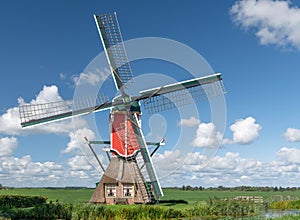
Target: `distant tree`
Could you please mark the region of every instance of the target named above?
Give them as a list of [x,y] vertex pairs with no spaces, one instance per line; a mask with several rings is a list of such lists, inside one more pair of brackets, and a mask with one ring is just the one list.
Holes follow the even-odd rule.
[[186,190],[192,190],[193,189],[189,184],[187,187],[186,185]]
[[282,191],[280,192],[284,191],[284,188],[280,186],[279,189],[279,191]]
[[4,189],[3,188],[2,184],[0,184],[0,190]]
[[225,190],[225,187],[220,185],[220,186],[217,187],[217,190],[222,191],[220,190]]

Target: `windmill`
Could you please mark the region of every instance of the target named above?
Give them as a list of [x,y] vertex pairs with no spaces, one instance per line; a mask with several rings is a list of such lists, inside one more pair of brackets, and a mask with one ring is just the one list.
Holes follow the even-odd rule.
[[[213,96],[217,96],[224,93],[224,88],[222,82],[221,74],[217,73],[202,77],[141,91],[138,96],[131,96],[126,92],[126,88],[133,80],[133,76],[124,45],[116,13],[95,15],[94,17],[115,85],[120,94],[110,101],[106,96],[98,95],[92,102],[87,99],[79,99],[39,104],[26,104],[19,107],[22,128],[56,121],[78,116],[106,110],[110,110],[109,122],[110,132],[110,141],[90,141],[85,137],[86,142],[99,164],[103,171],[103,175],[94,192],[90,200],[91,203],[104,203],[108,204],[123,203],[148,203],[156,201],[163,196],[163,192],[153,165],[152,156],[160,146],[164,144],[164,140],[158,143],[146,142],[142,131],[141,120],[141,105],[151,113],[171,109],[176,107],[172,100],[175,100],[182,105],[188,104],[187,102],[186,95],[191,96],[194,101],[201,101],[207,98],[208,95]],[[110,148],[105,148],[109,161],[109,165],[105,168],[98,158],[96,153],[93,149],[93,144],[103,144],[110,145]],[[148,146],[153,145],[157,147],[150,154]],[[202,89],[205,85],[205,91]]]

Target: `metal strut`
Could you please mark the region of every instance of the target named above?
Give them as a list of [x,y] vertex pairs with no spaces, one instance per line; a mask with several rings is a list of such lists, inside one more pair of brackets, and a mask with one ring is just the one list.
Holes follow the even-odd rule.
[[86,141],[89,147],[96,159],[98,163],[103,171],[104,173],[105,171],[105,170],[102,164],[94,150],[92,146],[88,140],[87,137],[84,137],[84,138]]

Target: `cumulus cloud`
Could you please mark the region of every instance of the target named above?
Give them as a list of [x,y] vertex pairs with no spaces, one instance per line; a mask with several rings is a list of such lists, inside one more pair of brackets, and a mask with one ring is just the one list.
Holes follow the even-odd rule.
[[41,162],[33,162],[31,156],[27,155],[19,158],[17,157],[0,157],[0,174],[1,184],[6,186],[25,187],[35,187],[64,186],[90,186],[94,187],[94,182],[99,181],[100,173],[94,169],[90,169],[90,165],[84,162],[84,157],[79,156],[74,158],[70,158],[67,162],[68,166],[51,161]]
[[80,149],[83,149],[83,146],[87,146],[86,145],[84,137],[87,137],[89,141],[90,140],[94,140],[95,139],[95,135],[93,131],[87,128],[83,128],[75,131],[70,132],[69,136],[70,138],[70,140],[68,144],[66,149],[61,152],[64,153],[78,153]]
[[200,124],[200,120],[193,116],[188,119],[181,119],[178,124],[179,125],[183,126],[184,127],[192,127],[196,126]]
[[73,170],[91,170],[92,168],[91,164],[90,164],[85,156],[77,155],[76,156],[71,158],[68,160],[68,164],[71,168]]
[[[73,128],[73,125],[70,119],[65,120],[63,121],[55,122],[38,126],[22,129],[20,122],[19,107],[13,107],[8,109],[4,114],[0,115],[0,133],[8,135],[24,135],[40,133],[68,134]],[[50,102],[63,101],[63,100],[59,94],[57,86],[54,85],[50,86],[44,86],[43,88],[36,97],[36,98],[31,100],[29,104],[37,104],[46,103]],[[79,125],[84,126],[86,124],[84,120],[78,120]],[[24,100],[21,98],[18,99],[19,104],[25,104]]]
[[19,158],[15,157],[4,157],[0,158],[0,165],[1,181],[3,185],[7,182],[14,185],[24,186],[32,184],[38,184],[38,182],[32,183],[36,180],[42,180],[42,178],[46,184],[46,179],[50,183],[52,179],[48,179],[50,175],[51,177],[57,176],[62,177],[63,173],[61,170],[62,166],[53,162],[48,161],[43,163],[39,162],[33,162],[30,157],[31,156],[27,155]]
[[[187,155],[177,150],[162,153],[158,153],[154,156],[153,161],[162,185],[174,186],[186,185],[187,181],[191,185],[218,186],[221,185],[226,186],[249,185],[259,186],[263,185],[284,186],[293,186],[298,184],[297,182],[300,177],[300,173],[299,164],[293,163],[299,160],[298,158],[290,159],[288,163],[282,156],[280,159],[265,163],[259,160],[241,157],[237,152],[228,152],[222,156],[216,156],[212,158],[209,158],[197,152],[190,153],[184,163],[182,161]],[[300,155],[298,151],[282,149],[278,152],[277,156],[288,153]]]
[[52,102],[63,101],[63,100],[59,94],[58,89],[58,87],[54,85],[48,86],[44,85],[43,88],[36,97],[35,99],[32,99],[30,103],[33,104],[38,104]]
[[230,130],[233,132],[233,140],[226,139],[223,143],[224,144],[241,144],[243,145],[250,144],[259,137],[259,133],[261,129],[261,125],[257,124],[255,118],[251,117],[247,117],[246,119],[240,119],[230,126]]
[[235,3],[230,10],[232,16],[234,21],[243,28],[248,29],[252,28],[255,32],[256,36],[262,45],[271,44],[281,46],[289,46],[294,47],[300,49],[300,9],[297,7],[292,5],[290,1],[257,0],[256,0],[242,0]]
[[[76,170],[91,170],[92,166],[97,172],[102,172],[102,169],[97,159],[86,142],[85,138],[86,136],[89,141],[91,140],[95,140],[95,133],[91,130],[87,128],[83,128],[69,133],[70,140],[68,144],[67,145],[66,149],[62,150],[61,153],[68,154],[76,155],[76,156],[70,159],[69,158],[68,164],[74,172],[75,169]],[[104,151],[100,148],[95,145],[92,146],[92,147],[101,163],[104,167],[108,165],[108,161],[107,157],[103,155]]]
[[196,147],[213,148],[218,148],[221,142],[223,137],[221,133],[217,131],[216,126],[212,123],[200,123],[198,126],[196,133],[196,136],[192,143],[192,145]]
[[36,175],[43,175],[47,174],[51,171],[55,171],[59,170],[63,167],[62,166],[53,162],[49,162],[49,161],[43,163],[39,162],[32,162],[31,157],[30,155],[27,155],[20,158],[12,157],[6,157],[1,159],[1,166],[3,170],[13,173],[17,175],[18,174],[27,176]]
[[4,114],[0,115],[0,133],[11,135],[18,135],[21,133],[22,133],[20,122],[19,109],[18,107],[15,107],[8,109]]
[[[220,155],[212,158],[208,158],[204,155],[198,152],[192,152],[187,155],[177,150],[158,153],[153,156],[153,163],[163,186],[177,186],[186,185],[187,181],[191,185],[202,185],[206,187],[224,185],[222,186],[253,185],[294,186],[298,184],[300,173],[299,164],[300,158],[296,156],[300,154],[299,150],[292,148],[282,148],[277,153],[278,160],[265,163],[259,160],[241,157],[237,152],[228,152],[224,155]],[[98,181],[102,173],[93,168],[88,162],[85,157],[81,155],[77,155],[67,161],[67,167],[57,163],[49,161],[43,163],[39,162],[33,162],[29,155],[20,158],[8,157],[4,157],[0,158],[0,171],[1,183],[5,185],[16,186],[64,186],[68,185],[87,186],[94,186],[94,182]]]
[[284,134],[284,137],[290,142],[299,142],[300,140],[300,130],[298,129],[292,128],[288,128]]
[[288,163],[289,164],[300,164],[300,150],[295,148],[291,148],[283,147],[277,153],[277,157],[284,162]]
[[11,156],[13,152],[17,147],[18,146],[18,142],[16,138],[14,137],[3,137],[5,138],[0,138],[0,157],[9,156]]
[[109,70],[108,69],[104,69],[104,71],[102,71],[98,69],[96,69],[95,72],[84,72],[79,74],[79,76],[74,76],[73,75],[72,80],[76,86],[83,85],[90,85],[94,86],[105,80],[111,74]]

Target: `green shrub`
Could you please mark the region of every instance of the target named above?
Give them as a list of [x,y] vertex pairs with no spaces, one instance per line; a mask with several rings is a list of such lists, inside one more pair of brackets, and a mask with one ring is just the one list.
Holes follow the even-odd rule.
[[272,209],[278,209],[282,210],[293,209],[300,209],[300,200],[295,200],[297,201],[278,201],[272,202],[269,204],[269,208]]
[[23,208],[32,207],[36,205],[38,205],[45,204],[47,199],[46,197],[40,196],[32,196],[14,195],[0,195],[0,210],[15,208]]
[[254,203],[255,202],[245,201],[241,201],[230,199],[225,200],[215,199],[210,199],[205,203],[198,204],[190,208],[185,211],[187,216],[190,217],[198,216],[207,217],[235,217],[252,216],[257,214],[263,209],[262,205]]
[[0,211],[0,216],[7,218],[13,219],[64,219],[69,220],[67,219],[72,219],[72,205],[63,205],[59,203],[58,202],[54,203],[50,201],[50,203],[46,203],[35,205],[34,207],[22,208],[17,208],[15,207],[13,208]]
[[258,213],[260,205],[252,202],[246,202],[231,200],[226,201],[213,199],[204,204],[197,204],[190,208],[181,209],[181,210],[172,208],[155,205],[135,205],[131,206],[89,205],[88,204],[75,206],[73,210],[73,219],[80,220],[80,219],[103,220],[120,220],[127,219],[136,220],[169,219],[194,218],[197,217],[235,217],[252,216]]

